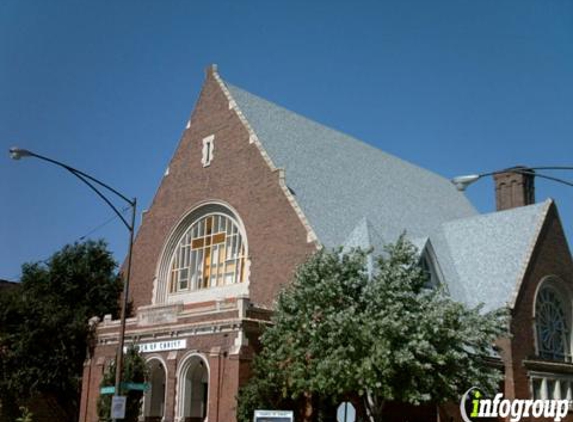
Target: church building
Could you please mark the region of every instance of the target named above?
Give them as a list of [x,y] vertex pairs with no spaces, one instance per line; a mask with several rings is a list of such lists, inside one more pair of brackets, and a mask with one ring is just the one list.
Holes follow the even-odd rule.
[[[394,242],[403,231],[418,250],[434,281],[445,285],[453,298],[473,306],[483,302],[486,310],[507,306],[511,309],[511,338],[500,340],[499,365],[505,371],[504,394],[506,398],[573,398],[573,374],[571,328],[573,320],[573,262],[554,201],[533,202],[533,177],[509,172],[495,177],[498,211],[480,215],[468,200],[447,179],[306,118],[223,81],[215,66],[210,67],[194,110],[134,241],[130,292],[134,313],[126,325],[126,344],[138,344],[150,368],[150,389],[145,393],[142,417],[146,422],[236,422],[235,396],[248,378],[253,355],[257,349],[261,326],[269,322],[277,292],[291,281],[296,267],[319,248],[344,246],[380,249],[385,243]],[[104,370],[115,357],[121,321],[107,317],[96,325],[96,345],[84,365],[80,422],[97,422],[96,403]],[[460,420],[459,415],[447,414],[447,420]],[[438,412],[428,420],[438,420]]]

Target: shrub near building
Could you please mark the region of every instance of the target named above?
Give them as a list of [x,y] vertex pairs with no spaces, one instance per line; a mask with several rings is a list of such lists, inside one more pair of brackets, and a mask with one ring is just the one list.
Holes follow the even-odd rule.
[[430,286],[428,275],[419,264],[419,257],[414,247],[402,237],[394,244],[388,245],[384,254],[375,259],[373,274],[369,274],[367,262],[372,256],[362,251],[345,252],[321,250],[299,268],[294,283],[280,294],[272,326],[267,329],[262,337],[263,349],[255,364],[264,371],[258,370],[250,385],[239,397],[240,414],[245,422],[253,409],[244,408],[269,404],[269,393],[253,399],[253,392],[264,392],[255,385],[275,386],[275,398],[323,397],[340,398],[358,393],[365,413],[372,422],[385,420],[385,406],[392,401],[416,405],[428,402],[458,401],[468,386],[478,385],[488,391],[496,391],[503,374],[487,363],[495,340],[507,332],[506,313],[504,309],[482,314],[480,307],[471,309],[451,299],[441,286]]

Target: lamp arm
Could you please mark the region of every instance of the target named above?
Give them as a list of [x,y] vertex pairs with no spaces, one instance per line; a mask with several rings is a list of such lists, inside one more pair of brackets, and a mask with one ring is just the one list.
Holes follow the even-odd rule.
[[532,176],[554,181],[565,185],[573,187],[573,183],[556,177],[537,172],[535,170],[573,170],[573,166],[540,166],[536,167],[515,167],[484,173],[473,175],[454,177],[451,181],[456,187],[458,190],[463,191],[467,188],[467,186],[480,179],[487,176],[493,176],[505,173],[512,173]]
[[573,170],[573,167],[571,166],[544,166],[540,167],[530,167],[531,170]]
[[[75,170],[64,165],[64,168],[84,183],[98,195],[115,213],[121,220],[126,227],[130,232],[133,231],[133,226],[129,224],[117,208],[103,193],[88,180],[86,179],[86,175],[81,172]],[[128,201],[133,209],[134,205],[129,201]],[[90,180],[94,178],[89,177]]]
[[[48,162],[52,163],[65,169],[81,179],[85,183],[89,183],[84,179],[88,179],[104,188],[113,193],[122,199],[134,208],[135,201],[128,198],[107,184],[84,172],[59,161],[37,154],[33,152],[29,151],[29,155]],[[127,227],[130,228],[126,221],[122,218]],[[96,190],[101,197],[103,195]],[[117,210],[112,206],[116,212],[117,214]],[[93,185],[89,186],[94,189]],[[83,175],[83,178],[79,177]]]
[[515,173],[529,175],[557,182],[568,186],[573,187],[573,183],[562,179],[551,176],[550,176],[536,172],[524,170],[514,170]]

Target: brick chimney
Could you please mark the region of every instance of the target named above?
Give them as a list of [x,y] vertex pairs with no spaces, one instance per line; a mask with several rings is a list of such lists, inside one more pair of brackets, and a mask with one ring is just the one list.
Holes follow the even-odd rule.
[[[529,205],[535,203],[534,171],[524,166],[516,166],[500,173],[494,174],[495,187],[496,193],[496,205],[497,211],[500,211],[521,206]],[[530,172],[531,174],[518,173],[522,171]]]

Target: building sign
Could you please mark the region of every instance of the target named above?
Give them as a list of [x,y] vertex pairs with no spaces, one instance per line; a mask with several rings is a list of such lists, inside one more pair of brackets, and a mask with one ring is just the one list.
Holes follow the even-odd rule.
[[293,411],[268,410],[255,410],[254,415],[254,422],[293,422],[294,414],[293,416]]
[[126,411],[126,396],[116,396],[112,396],[111,411],[110,415],[111,419],[124,419]]
[[[186,349],[187,345],[187,339],[176,339],[172,340],[137,344],[135,347],[142,353],[146,353],[166,351]],[[127,349],[127,347],[124,347],[124,353]]]

